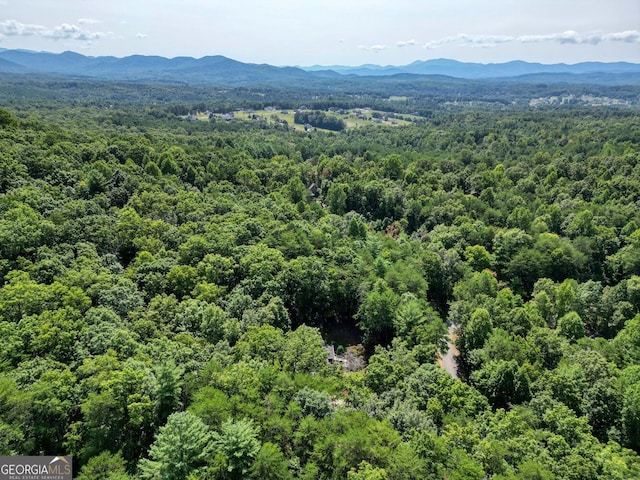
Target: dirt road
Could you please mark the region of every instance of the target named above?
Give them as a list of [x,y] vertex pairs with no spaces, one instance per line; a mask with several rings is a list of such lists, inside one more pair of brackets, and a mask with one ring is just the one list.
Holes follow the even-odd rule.
[[459,352],[453,343],[456,337],[455,332],[456,326],[450,323],[447,323],[450,341],[448,343],[448,351],[445,356],[439,355],[438,364],[444,369],[453,377],[459,379],[457,363],[457,359]]

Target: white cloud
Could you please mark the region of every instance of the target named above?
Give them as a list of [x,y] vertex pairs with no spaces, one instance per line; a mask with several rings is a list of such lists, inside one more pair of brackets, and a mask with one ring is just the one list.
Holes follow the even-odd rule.
[[[378,52],[391,48],[390,46],[383,44],[377,44],[368,46],[364,45],[358,45],[358,49],[369,51]],[[412,46],[416,44],[416,40],[410,40],[406,41],[400,41],[396,42],[395,46],[399,48],[403,48],[408,46]]]
[[640,43],[640,32],[636,30],[628,31],[613,33],[606,34],[603,36],[603,40],[608,41],[618,41],[626,43]]
[[416,41],[412,39],[413,40],[404,41],[400,41],[396,42],[396,46],[400,48],[402,48],[408,46],[414,46],[416,43]]
[[386,45],[377,44],[377,45],[366,46],[364,45],[360,45],[356,48],[363,50],[369,51],[378,52],[388,49],[389,47]]
[[46,31],[46,27],[38,25],[26,24],[21,23],[14,20],[8,20],[6,21],[0,22],[0,34],[7,36],[31,36],[40,34],[45,31]]
[[640,44],[640,32],[636,30],[629,31],[608,33],[580,33],[573,31],[540,35],[503,36],[497,35],[476,35],[460,34],[453,36],[446,37],[426,43],[423,48],[429,49],[433,49],[452,44],[465,47],[494,47],[501,44],[510,43],[542,43],[577,44],[584,44],[597,45],[604,42],[614,42],[635,43]]
[[63,24],[52,27],[47,27],[42,25],[30,24],[24,24],[15,20],[0,21],[0,35],[7,36],[36,36],[56,40],[68,40],[91,41],[113,36],[112,32],[99,32],[86,30],[73,24]]
[[139,33],[135,36],[140,39],[148,38],[149,36],[148,34],[140,33]]
[[85,41],[97,40],[107,35],[103,32],[95,32],[87,31],[73,24],[63,24],[58,26],[53,27],[53,29],[45,31],[43,34],[44,37],[55,39],[57,40],[62,39],[71,39]]
[[78,18],[78,23],[82,25],[88,25],[101,23],[101,21],[99,20],[94,19],[90,18],[80,18],[79,20]]
[[499,44],[512,42],[516,40],[516,37],[508,36],[484,35],[478,35],[458,34],[458,35],[446,37],[426,43],[423,48],[431,49],[438,48],[445,45],[454,44],[461,46],[481,47],[494,46]]

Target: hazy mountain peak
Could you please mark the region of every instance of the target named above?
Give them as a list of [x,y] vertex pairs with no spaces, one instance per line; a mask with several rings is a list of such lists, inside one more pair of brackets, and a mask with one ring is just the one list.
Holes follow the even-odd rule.
[[133,55],[121,58],[100,56],[90,57],[71,51],[57,53],[0,49],[0,72],[9,73],[27,71],[109,79],[154,81],[155,80],[184,83],[259,84],[288,84],[293,80],[339,78],[395,76],[399,79],[425,75],[453,77],[463,79],[501,79],[537,75],[599,75],[618,74],[640,76],[640,65],[623,62],[610,63],[594,62],[585,62],[572,65],[531,63],[519,60],[501,63],[471,63],[443,58],[416,61],[404,66],[365,64],[358,66],[323,66],[301,67],[295,66],[277,67],[272,65],[244,63],[221,55],[212,55],[196,58],[182,56],[169,59],[161,56]]

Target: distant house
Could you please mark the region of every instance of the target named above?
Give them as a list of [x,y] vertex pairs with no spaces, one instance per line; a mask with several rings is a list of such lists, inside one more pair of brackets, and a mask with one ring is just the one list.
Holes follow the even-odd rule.
[[233,112],[229,112],[231,113],[226,113],[221,116],[222,120],[229,121],[235,118],[233,117],[235,116]]
[[335,349],[333,345],[329,345],[325,346],[325,348],[327,351],[327,358],[330,364],[334,362],[336,358]]
[[186,117],[186,120],[192,122],[192,121],[196,121],[199,119],[196,116],[196,115],[191,114]]
[[338,363],[343,365],[345,369],[347,364],[347,359],[342,356],[336,354],[335,349],[333,345],[328,345],[324,347],[327,351],[327,359],[329,363],[334,364]]
[[325,345],[325,349],[327,352],[327,359],[328,363],[341,365],[344,370],[352,372],[361,370],[366,366],[363,354],[363,350],[359,352],[357,347],[348,347],[346,353],[342,355],[337,354],[333,345]]

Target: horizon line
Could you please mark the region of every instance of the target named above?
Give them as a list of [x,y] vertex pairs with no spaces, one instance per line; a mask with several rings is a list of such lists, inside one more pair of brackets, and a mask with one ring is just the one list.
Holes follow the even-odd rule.
[[156,57],[171,60],[182,58],[187,58],[198,60],[210,57],[221,57],[241,63],[257,65],[269,65],[281,68],[298,68],[303,70],[307,69],[324,67],[329,68],[339,67],[346,68],[360,68],[370,66],[384,68],[396,68],[405,67],[418,62],[447,61],[455,62],[463,64],[471,64],[487,66],[492,65],[501,65],[519,62],[529,64],[536,64],[546,66],[562,65],[573,66],[588,63],[611,64],[624,63],[634,65],[640,65],[640,62],[636,62],[627,60],[605,61],[599,60],[587,60],[571,63],[566,61],[550,63],[539,61],[531,61],[515,58],[511,60],[501,61],[491,61],[487,62],[458,60],[454,58],[442,57],[423,59],[417,59],[405,64],[388,64],[364,63],[355,65],[335,63],[329,64],[322,64],[316,63],[308,65],[294,64],[276,64],[264,62],[256,62],[239,60],[236,58],[221,54],[212,54],[204,55],[199,57],[187,55],[165,56],[158,54],[142,54],[134,53],[122,56],[112,55],[86,55],[80,52],[72,50],[64,50],[59,52],[55,52],[46,50],[37,50],[18,48],[8,48],[0,47],[0,53],[7,51],[12,51],[37,54],[61,55],[65,53],[73,53],[88,58],[113,58],[122,59],[135,56],[146,57]]

